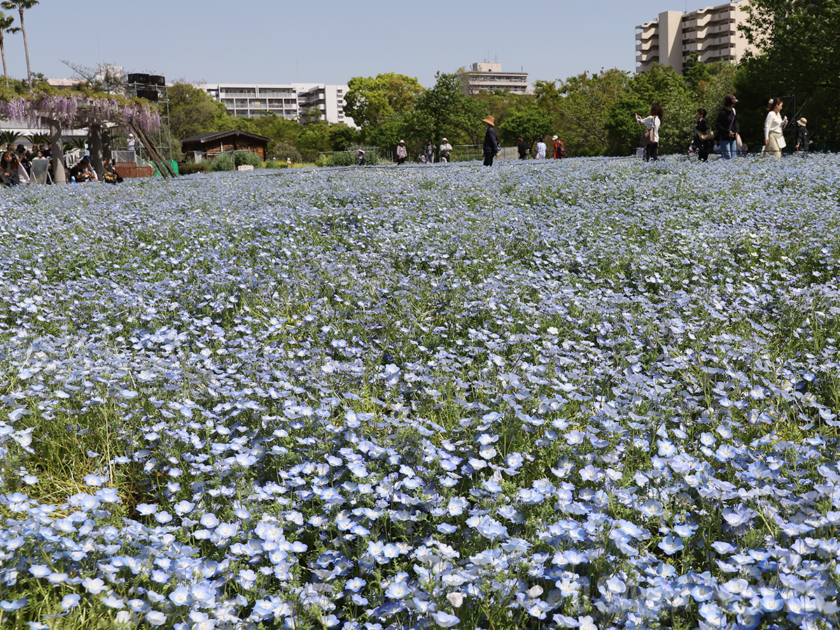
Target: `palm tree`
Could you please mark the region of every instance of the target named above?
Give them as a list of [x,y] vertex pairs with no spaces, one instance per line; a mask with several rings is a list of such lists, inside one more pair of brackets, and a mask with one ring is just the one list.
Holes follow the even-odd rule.
[[0,11],[0,55],[2,56],[3,70],[6,88],[9,88],[6,62],[5,58],[4,41],[4,35],[6,32],[11,33],[15,33],[20,29],[12,27],[14,20],[13,16],[7,16]]
[[37,0],[4,0],[0,6],[5,9],[10,10],[18,9],[20,17],[20,28],[23,34],[27,67],[27,71],[29,87],[32,87],[30,62],[28,52],[28,46],[24,22],[24,11],[32,8],[40,2]]

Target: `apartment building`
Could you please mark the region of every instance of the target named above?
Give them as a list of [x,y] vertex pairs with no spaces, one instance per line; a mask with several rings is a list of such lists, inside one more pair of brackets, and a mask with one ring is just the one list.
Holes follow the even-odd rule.
[[272,114],[291,120],[300,120],[304,123],[322,119],[332,123],[344,123],[355,127],[353,120],[344,114],[344,98],[348,89],[346,85],[331,85],[308,83],[270,84],[227,84],[206,84],[201,86],[210,96],[224,105],[230,115],[241,117],[254,117]]
[[656,63],[673,67],[680,75],[688,59],[696,53],[702,62],[724,61],[735,63],[748,49],[747,41],[737,28],[747,17],[746,2],[732,2],[687,13],[668,11],[660,13],[658,19],[636,26],[636,60],[638,72],[644,72]]
[[465,73],[468,92],[472,94],[482,91],[504,90],[523,94],[529,92],[528,73],[524,72],[503,72],[501,64],[486,62],[473,63],[469,70]]

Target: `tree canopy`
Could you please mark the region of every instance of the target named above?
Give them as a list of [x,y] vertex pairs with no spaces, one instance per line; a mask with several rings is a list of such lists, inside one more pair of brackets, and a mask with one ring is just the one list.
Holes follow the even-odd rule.
[[344,99],[344,110],[361,129],[380,125],[393,114],[402,114],[413,109],[416,98],[424,91],[416,78],[394,73],[386,73],[371,77],[354,77],[348,83],[348,91]]

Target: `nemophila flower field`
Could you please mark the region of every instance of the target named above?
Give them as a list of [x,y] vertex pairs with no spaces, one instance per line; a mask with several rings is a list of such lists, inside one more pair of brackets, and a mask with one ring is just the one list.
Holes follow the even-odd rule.
[[270,175],[226,174],[112,186],[21,187],[3,193],[0,226],[0,615],[2,628],[323,628],[381,630],[388,628],[837,628],[840,473],[838,466],[840,157],[813,156],[782,161],[745,159],[704,165],[682,161],[584,160],[475,166],[297,171]]

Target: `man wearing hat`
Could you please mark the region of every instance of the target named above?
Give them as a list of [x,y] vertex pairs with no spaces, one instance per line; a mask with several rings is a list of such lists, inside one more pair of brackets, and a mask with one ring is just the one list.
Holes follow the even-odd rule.
[[807,128],[807,120],[803,117],[796,121],[795,136],[795,151],[798,152],[800,151],[809,152],[809,132]]
[[127,150],[132,152],[135,151],[136,145],[136,141],[135,137],[133,133],[130,133],[128,137],[127,144]]
[[484,164],[486,166],[492,166],[494,156],[498,157],[501,148],[495,131],[495,120],[493,116],[487,116],[482,122],[486,124],[487,128],[483,144]]
[[99,181],[95,173],[90,166],[91,160],[90,156],[85,155],[75,166],[70,169],[70,173],[71,181],[74,181],[78,183],[90,181]]

